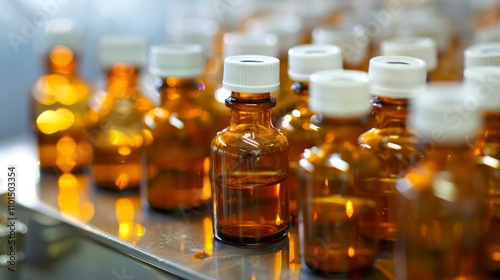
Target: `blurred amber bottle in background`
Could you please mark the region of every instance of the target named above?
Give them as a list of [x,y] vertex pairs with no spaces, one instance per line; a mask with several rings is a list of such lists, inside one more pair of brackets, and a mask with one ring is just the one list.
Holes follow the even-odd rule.
[[80,78],[77,73],[78,63],[83,37],[83,31],[73,21],[65,20],[54,20],[47,25],[45,34],[48,45],[48,52],[46,57],[47,73],[39,78],[32,89],[31,99],[32,127],[36,134],[41,169],[47,171],[58,171],[67,172],[81,170],[89,164],[92,157],[92,148],[85,133],[88,126],[89,100],[92,89],[89,84]]
[[[398,232],[394,255],[395,279],[489,279],[484,252],[486,232],[488,228],[488,219],[486,203],[486,194],[488,190],[485,174],[478,168],[473,150],[467,141],[476,139],[481,128],[481,120],[478,111],[467,104],[467,96],[459,92],[429,92],[415,98],[412,105],[412,117],[409,124],[421,135],[419,145],[427,151],[426,159],[409,170],[406,175],[398,180],[396,184],[398,201]],[[446,113],[446,108],[454,108],[454,113]]]
[[159,77],[156,83],[157,90],[161,97],[161,105],[148,111],[143,120],[145,127],[143,131],[146,155],[147,185],[145,193],[149,206],[155,209],[167,211],[189,209],[206,205],[211,197],[210,182],[208,177],[209,163],[210,141],[214,137],[213,120],[210,113],[206,110],[203,95],[204,86],[200,79],[203,74],[205,64],[201,46],[191,44],[168,44],[170,45],[153,46],[150,51],[150,72]]
[[474,146],[474,153],[477,158],[477,161],[486,176],[487,200],[487,208],[490,219],[490,225],[487,236],[486,257],[490,270],[498,272],[500,269],[500,67],[477,67],[464,70],[465,85],[464,88],[471,97],[478,102],[481,111],[484,119],[484,125]]
[[88,132],[94,151],[94,156],[91,166],[92,174],[96,185],[105,188],[121,190],[125,189],[138,188],[141,182],[143,163],[141,152],[143,144],[142,131],[142,118],[145,112],[152,108],[152,104],[139,89],[139,77],[141,70],[147,65],[147,45],[144,39],[140,37],[104,37],[100,40],[99,57],[100,66],[106,72],[105,89],[96,93],[92,100],[92,113],[90,119],[92,124]]
[[320,128],[312,122],[312,118],[315,113],[308,108],[309,92],[309,78],[315,72],[325,70],[342,69],[342,58],[341,49],[335,46],[320,44],[312,44],[310,45],[301,45],[293,47],[289,50],[289,66],[288,73],[289,77],[294,83],[289,90],[295,94],[298,98],[295,107],[292,107],[289,112],[276,122],[276,128],[286,136],[289,142],[290,148],[289,160],[290,166],[289,186],[290,190],[290,212],[293,217],[297,217],[297,183],[296,172],[301,155],[304,149],[320,144],[321,140]]
[[309,102],[311,109],[319,113],[324,138],[321,144],[305,150],[299,162],[298,173],[299,228],[301,259],[303,265],[313,271],[328,273],[347,272],[364,269],[371,266],[379,250],[379,241],[376,232],[377,217],[375,201],[359,190],[365,184],[370,184],[367,179],[378,175],[380,166],[377,157],[358,146],[358,136],[368,128],[368,115],[371,110],[368,86],[368,76],[365,72],[349,70],[319,71],[311,76],[310,97]]
[[368,196],[376,202],[380,237],[388,246],[396,239],[398,210],[396,204],[396,180],[404,175],[409,169],[422,160],[424,153],[417,145],[418,138],[407,125],[407,120],[409,116],[409,103],[414,96],[423,93],[426,88],[426,71],[425,62],[415,58],[399,56],[380,56],[371,59],[369,73],[371,82],[370,93],[375,96],[371,101],[374,108],[375,122],[374,127],[361,135],[358,144],[370,154],[377,157],[381,162],[381,167],[378,175],[368,179],[360,190],[364,196]]
[[279,59],[267,56],[245,55],[225,58],[223,87],[231,92],[231,97],[226,100],[226,105],[231,109],[230,114],[229,126],[218,134],[212,141],[210,170],[213,194],[213,217],[214,235],[216,239],[232,244],[246,246],[263,246],[285,238],[290,224],[288,179],[289,168],[288,157],[289,149],[287,139],[274,128],[271,121],[271,111],[276,101],[269,94],[279,88]]

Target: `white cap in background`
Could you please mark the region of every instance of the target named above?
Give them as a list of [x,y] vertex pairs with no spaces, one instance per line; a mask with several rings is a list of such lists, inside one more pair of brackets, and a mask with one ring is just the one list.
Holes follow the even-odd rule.
[[286,55],[289,49],[294,46],[299,44],[302,40],[303,35],[302,33],[304,29],[303,23],[300,17],[294,15],[282,14],[272,14],[252,18],[247,21],[244,26],[245,33],[252,34],[274,34],[278,39],[279,49],[281,55]]
[[262,55],[267,56],[278,57],[279,53],[278,45],[278,41],[277,37],[273,34],[247,34],[232,32],[234,33],[227,33],[224,37],[224,57],[234,56],[239,55]]
[[214,46],[215,44],[214,39],[219,31],[219,24],[215,20],[204,18],[184,18],[180,19],[176,19],[168,20],[166,25],[167,39],[170,43],[187,44],[185,43],[193,44],[197,44],[201,46],[204,54],[208,56],[210,54],[214,51]]
[[289,49],[288,66],[288,74],[291,80],[301,82],[308,82],[311,74],[320,71],[327,70],[342,69],[342,52],[340,48],[336,46],[323,44],[310,44],[308,45],[301,45],[293,47]]
[[464,69],[475,67],[486,66],[500,66],[500,43],[487,43],[483,44],[474,45],[469,47],[464,50]]
[[486,67],[475,67],[464,70],[464,81],[463,88],[469,99],[478,104],[481,111],[487,111],[500,112],[500,67],[488,66]]
[[437,65],[438,55],[437,49],[435,43],[432,39],[428,38],[418,37],[401,37],[383,41],[381,44],[381,55],[386,56],[405,56],[417,58],[421,59],[426,62],[426,66],[428,71],[432,71],[436,69]]
[[58,45],[63,45],[76,52],[81,52],[84,44],[83,40],[84,30],[82,26],[77,25],[75,21],[67,19],[56,19],[48,22],[45,28],[45,36],[47,45],[47,49],[51,49]]
[[425,91],[426,87],[426,80],[427,74],[425,62],[423,60],[415,58],[403,56],[379,56],[371,59],[369,67],[370,89],[372,95],[396,98],[411,98],[415,95]]
[[345,70],[329,70],[318,72],[312,75],[310,79],[311,83],[310,87],[309,108],[313,111],[318,112],[326,116],[339,117],[350,117],[365,116],[372,110],[370,102],[371,96],[369,92],[369,82],[367,73],[361,71]]
[[164,45],[160,45],[152,46],[150,50],[149,61],[149,69],[151,74],[162,77],[194,78],[201,76],[203,74],[205,65],[202,47],[195,44],[168,44]]
[[428,91],[414,98],[410,107],[411,116],[409,119],[409,126],[413,128],[417,133],[431,143],[442,144],[466,144],[468,139],[473,139],[477,137],[481,129],[481,118],[477,107],[472,107],[467,104],[466,94],[460,92],[436,92]]
[[312,36],[313,43],[318,44],[328,44],[335,45],[341,48],[344,62],[355,65],[363,62],[366,58],[368,54],[368,50],[370,41],[368,36],[366,36],[364,28],[362,25],[346,26],[339,27],[335,25],[326,24],[324,25],[319,25],[313,29]]
[[133,65],[140,68],[146,66],[147,64],[148,46],[144,38],[140,37],[124,36],[105,36],[100,39],[98,56],[100,65],[105,68],[109,67],[117,63],[124,63]]
[[266,93],[278,90],[280,81],[279,80],[279,60],[276,58],[267,56],[249,55],[227,57],[224,61],[223,88],[230,91],[260,94],[258,93]]

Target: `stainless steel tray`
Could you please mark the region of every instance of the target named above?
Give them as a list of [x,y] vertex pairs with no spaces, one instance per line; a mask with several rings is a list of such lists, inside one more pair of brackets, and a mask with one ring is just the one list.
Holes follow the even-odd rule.
[[[119,193],[101,190],[94,187],[90,178],[85,174],[39,174],[37,162],[37,154],[34,140],[29,136],[21,136],[2,143],[0,147],[0,176],[2,182],[6,182],[7,167],[11,165],[17,166],[17,207],[24,207],[57,219],[74,227],[81,234],[158,268],[183,278],[194,279],[320,279],[324,277],[301,269],[298,252],[298,239],[296,230],[293,226],[285,240],[264,248],[252,249],[233,247],[214,240],[212,232],[212,223],[209,209],[166,215],[143,206],[138,192]],[[393,279],[391,258],[381,255],[372,269],[362,273],[330,275],[327,278],[342,279],[360,278],[373,279]],[[0,192],[6,192],[6,183],[3,188]]]

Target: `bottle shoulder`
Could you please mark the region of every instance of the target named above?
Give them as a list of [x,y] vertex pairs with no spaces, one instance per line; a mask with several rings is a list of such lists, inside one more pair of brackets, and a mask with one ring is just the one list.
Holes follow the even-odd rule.
[[82,103],[87,104],[90,100],[93,89],[92,85],[76,76],[67,76],[55,74],[51,74],[49,75],[44,75],[38,78],[31,90],[31,95],[33,102],[46,106],[72,106],[82,104]]
[[275,150],[279,150],[288,152],[289,146],[288,139],[273,128],[268,128],[256,130],[242,130],[226,128],[218,133],[213,139],[212,144],[213,149],[218,150],[222,150],[226,149],[231,150],[253,150],[258,149],[262,150],[266,149]]

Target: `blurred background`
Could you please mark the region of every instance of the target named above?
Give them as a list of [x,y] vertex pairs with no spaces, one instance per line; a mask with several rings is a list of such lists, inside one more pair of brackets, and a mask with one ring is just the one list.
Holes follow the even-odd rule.
[[[176,32],[172,20],[191,17],[210,19],[218,24],[218,30],[223,32],[241,29],[242,23],[252,17],[268,13],[281,13],[297,15],[303,20],[305,38],[309,36],[312,28],[317,24],[330,21],[340,13],[352,21],[368,23],[378,21],[382,28],[390,29],[389,24],[385,24],[382,11],[388,12],[395,5],[412,8],[425,5],[432,6],[433,12],[438,13],[447,19],[454,35],[460,40],[459,48],[463,48],[478,40],[474,32],[478,17],[485,20],[498,16],[498,12],[488,9],[499,2],[495,0],[440,0],[436,1],[422,0],[239,0],[151,0],[147,1],[133,0],[123,1],[101,0],[0,0],[0,139],[29,132],[29,95],[32,84],[44,71],[43,55],[45,50],[44,41],[44,28],[49,20],[63,18],[73,19],[85,27],[85,34],[79,73],[87,80],[93,82],[102,74],[97,62],[97,43],[101,35],[139,35],[145,37],[150,45],[173,41],[172,34]],[[398,25],[398,16],[392,16],[390,25]],[[482,14],[485,10],[490,13],[487,17]],[[209,28],[205,25],[198,28]]]

